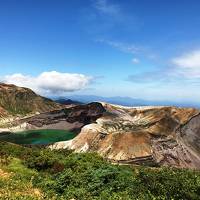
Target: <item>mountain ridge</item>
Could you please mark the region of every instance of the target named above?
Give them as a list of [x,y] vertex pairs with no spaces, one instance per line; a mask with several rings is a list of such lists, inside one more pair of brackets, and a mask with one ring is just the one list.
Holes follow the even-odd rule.
[[23,116],[31,114],[42,113],[40,112],[45,112],[57,109],[61,109],[62,107],[61,105],[49,99],[36,94],[36,93],[31,90],[31,89],[23,87],[19,87],[15,85],[11,84],[0,83],[0,116],[14,116],[19,115]]

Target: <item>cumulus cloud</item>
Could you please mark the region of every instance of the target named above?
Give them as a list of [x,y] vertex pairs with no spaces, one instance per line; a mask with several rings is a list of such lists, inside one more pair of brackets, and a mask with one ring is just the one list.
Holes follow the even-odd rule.
[[184,54],[178,57],[172,59],[172,62],[175,66],[174,71],[178,74],[182,75],[188,78],[200,78],[200,50],[196,50]]
[[31,89],[40,94],[51,95],[59,95],[64,93],[69,92],[80,90],[85,88],[90,84],[93,79],[93,77],[87,76],[82,74],[62,73],[54,71],[50,71],[52,72],[44,72],[40,74],[37,76],[32,76],[20,74],[16,74],[8,75],[1,77],[1,81],[5,83],[14,84],[19,86],[31,88]]

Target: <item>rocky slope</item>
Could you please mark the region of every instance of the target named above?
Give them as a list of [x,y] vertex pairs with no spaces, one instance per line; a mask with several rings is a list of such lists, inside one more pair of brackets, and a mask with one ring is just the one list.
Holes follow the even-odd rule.
[[79,135],[71,141],[61,142],[56,143],[50,148],[67,148],[75,150],[77,152],[88,152],[93,151],[97,152],[104,157],[113,162],[132,164],[159,165],[189,168],[200,168],[200,111],[195,109],[189,108],[165,107],[135,107],[131,108],[102,103],[103,107],[107,111],[93,123],[87,125],[83,127]]
[[19,115],[34,114],[37,112],[42,113],[40,112],[45,112],[61,108],[62,107],[58,104],[49,99],[42,97],[38,95],[28,88],[18,87],[14,85],[0,83],[0,114],[4,114],[6,112],[11,115]]
[[62,109],[44,113],[28,118],[16,121],[16,125],[23,125],[23,128],[27,130],[28,129],[32,129],[30,130],[37,129],[64,129],[79,133],[82,127],[88,124],[95,123],[95,122],[98,118],[102,117],[105,110],[103,106],[99,103],[90,103],[90,104],[74,106],[75,107],[70,107]]
[[67,105],[65,106],[70,106],[83,105],[84,103],[78,101],[74,101],[70,99],[66,99],[62,98],[64,99],[61,98],[59,99],[57,99],[54,101],[60,104]]
[[0,105],[0,118],[3,118],[9,115],[7,111],[2,107]]
[[11,128],[16,125],[19,119],[26,118],[26,117],[35,115],[40,113],[47,112],[60,109],[64,107],[57,103],[56,103],[49,99],[42,97],[38,95],[28,88],[18,87],[14,85],[0,83],[0,132],[6,131],[10,131],[10,127]]

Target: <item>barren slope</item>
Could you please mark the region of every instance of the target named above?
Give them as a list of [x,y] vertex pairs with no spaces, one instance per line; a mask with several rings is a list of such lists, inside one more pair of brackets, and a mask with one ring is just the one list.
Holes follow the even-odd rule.
[[164,107],[139,107],[131,108],[102,103],[106,111],[103,116],[99,118],[96,122],[83,127],[79,135],[71,141],[61,142],[56,143],[50,148],[66,148],[73,149],[77,152],[82,152],[95,151],[113,162],[153,165],[162,165],[178,167],[195,168],[200,168],[200,148],[199,144],[200,136],[200,119],[199,110],[188,108]]

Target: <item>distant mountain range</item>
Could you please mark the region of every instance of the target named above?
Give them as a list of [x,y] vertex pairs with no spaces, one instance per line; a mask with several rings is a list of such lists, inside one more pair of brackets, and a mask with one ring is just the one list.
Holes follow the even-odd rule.
[[104,102],[126,106],[169,106],[188,107],[193,107],[200,108],[200,104],[192,102],[183,102],[165,101],[157,101],[140,99],[127,97],[122,97],[118,96],[112,97],[106,97],[91,95],[71,95],[73,96],[62,97],[55,99],[55,98],[53,99],[60,103],[61,103],[65,101],[70,101],[75,102],[75,104],[87,103],[94,102]]

